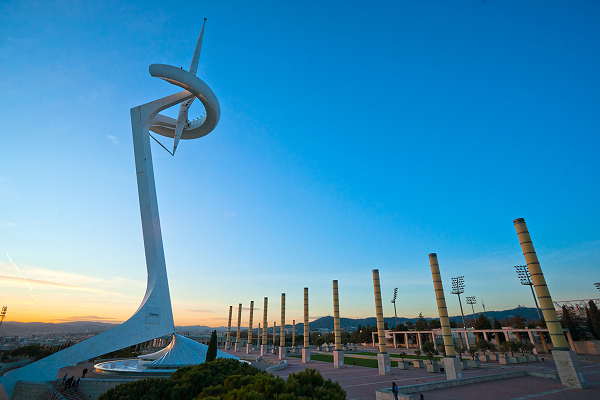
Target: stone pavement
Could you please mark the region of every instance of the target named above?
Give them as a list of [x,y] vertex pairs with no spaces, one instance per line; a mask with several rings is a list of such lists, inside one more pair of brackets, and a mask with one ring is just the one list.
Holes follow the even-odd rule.
[[[475,399],[479,400],[486,399],[510,400],[533,399],[547,400],[568,399],[600,399],[600,361],[583,359],[582,364],[585,379],[591,386],[586,390],[565,389],[558,380],[528,376],[423,392],[425,400],[462,399],[466,400]],[[391,387],[393,381],[399,386],[420,384],[445,380],[445,373],[429,373],[424,369],[411,368],[407,370],[392,369],[393,375],[379,376],[376,368],[363,367],[348,365],[342,369],[333,369],[333,363],[313,361],[309,364],[302,364],[301,359],[287,356],[288,368],[272,373],[285,379],[290,373],[302,371],[306,368],[318,369],[325,378],[339,383],[347,393],[347,399],[353,400],[364,399],[375,399],[375,389]],[[501,366],[498,362],[482,363],[482,368],[462,371],[464,378],[520,370],[548,373],[556,373],[553,361],[550,357],[546,357],[546,362]],[[95,374],[91,364],[63,368],[59,373],[60,378],[66,371],[70,375],[81,376],[81,372],[86,365],[89,371],[85,378],[98,379],[111,379],[120,378],[113,375]],[[271,354],[263,358],[272,363],[278,362],[277,356]],[[227,352],[244,357],[246,352]],[[254,352],[251,356],[256,357],[259,352]],[[416,393],[415,398],[420,398]],[[351,353],[346,355],[352,357]]]
[[[600,363],[594,362],[582,361],[585,380],[592,384],[587,390],[564,389],[559,380],[529,376],[474,384],[451,388],[423,392],[424,398],[440,400],[446,399],[477,400],[488,399],[509,400],[536,398],[542,400],[569,399],[600,399]],[[310,368],[318,369],[325,378],[339,383],[346,392],[348,400],[375,399],[375,389],[391,387],[392,382],[396,382],[398,387],[445,380],[445,373],[429,373],[424,369],[413,368],[406,370],[392,369],[393,375],[379,376],[376,368],[346,366],[342,369],[333,369],[333,363],[313,361],[309,364],[302,364],[301,359],[287,356],[288,368],[272,373],[285,379],[291,373]],[[506,366],[501,366],[498,362],[482,363],[482,368],[463,370],[463,377],[472,377],[521,370],[544,373],[557,373],[552,358],[546,357],[546,362],[530,363]],[[271,354],[263,358],[273,362],[277,361],[277,356]],[[414,398],[419,400],[419,393],[415,393]],[[246,353],[237,353],[242,356]]]

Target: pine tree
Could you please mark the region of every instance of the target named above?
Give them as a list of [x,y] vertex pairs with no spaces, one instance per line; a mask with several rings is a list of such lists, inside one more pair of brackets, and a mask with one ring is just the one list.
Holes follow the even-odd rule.
[[502,327],[501,323],[499,321],[496,317],[494,317],[493,326],[494,329],[501,329]]
[[215,360],[217,355],[217,337],[216,330],[214,330],[211,335],[207,352],[205,362],[209,362]]
[[420,313],[415,323],[415,328],[417,331],[421,331],[428,330],[429,326],[428,322],[425,320],[422,314],[423,313]]
[[490,320],[484,315],[480,313],[479,316],[474,325],[475,329],[490,329],[492,328],[492,324]]
[[577,322],[572,314],[571,310],[567,306],[563,306],[562,309],[563,310],[562,315],[562,322],[564,327],[568,329],[571,335],[573,341],[578,341],[580,336],[579,335],[579,331]]

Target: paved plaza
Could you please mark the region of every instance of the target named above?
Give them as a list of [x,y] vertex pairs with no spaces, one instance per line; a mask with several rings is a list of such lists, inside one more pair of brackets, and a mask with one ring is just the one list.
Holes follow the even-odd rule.
[[[551,399],[600,399],[600,358],[596,361],[582,361],[585,380],[592,384],[587,390],[564,389],[559,380],[529,376],[474,384],[451,388],[422,392],[425,399],[460,399],[469,400],[496,399],[501,400],[535,398],[546,400]],[[411,367],[408,371],[392,367],[393,375],[379,376],[378,369],[348,365],[342,369],[335,369],[330,362],[313,361],[309,364],[302,364],[300,358],[287,357],[288,368],[272,373],[286,379],[290,373],[301,371],[308,367],[319,370],[323,377],[339,383],[346,392],[348,400],[367,399],[375,399],[375,389],[391,387],[393,381],[400,387],[445,380],[445,373],[429,373],[425,370]],[[557,373],[552,358],[545,357],[547,362],[530,363],[506,366],[501,365],[497,362],[481,363],[482,368],[465,370],[462,374],[464,378],[522,370],[543,373]],[[270,354],[263,358],[274,363],[277,359],[277,355]],[[419,399],[419,393],[412,393],[415,398]],[[351,358],[352,353],[346,355]],[[243,356],[241,352],[237,355]]]
[[[456,387],[422,392],[426,400],[434,399],[439,400],[447,399],[476,400],[487,399],[510,400],[534,398],[544,400],[573,399],[600,399],[600,357],[586,357],[581,361],[586,381],[591,384],[589,388],[583,390],[563,388],[559,380],[529,376],[499,380]],[[391,387],[393,381],[400,387],[446,380],[444,373],[429,373],[425,370],[411,367],[408,371],[392,367],[393,375],[379,376],[377,368],[372,368],[348,365],[342,369],[335,369],[332,362],[313,361],[309,364],[302,364],[301,359],[287,356],[288,367],[272,373],[286,379],[289,374],[311,368],[319,370],[323,377],[339,383],[346,392],[348,400],[375,399],[375,389]],[[530,363],[504,366],[496,362],[481,362],[482,368],[464,370],[462,375],[466,378],[521,370],[542,373],[557,373],[552,358],[545,356],[547,362]],[[116,379],[115,375],[95,374],[92,364],[81,364],[61,369],[60,374],[81,376],[81,372],[86,366],[89,371],[87,379]],[[270,354],[263,358],[267,363],[252,363],[264,370],[268,365],[279,361],[276,355]],[[228,353],[244,357],[246,352],[227,351]],[[416,400],[420,393],[413,393]],[[346,357],[352,357],[352,353],[348,353]],[[258,352],[251,354],[256,357]]]

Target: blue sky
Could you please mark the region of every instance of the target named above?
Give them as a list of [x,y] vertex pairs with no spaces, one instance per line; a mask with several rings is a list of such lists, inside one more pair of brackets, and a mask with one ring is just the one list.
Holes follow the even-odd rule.
[[[0,113],[3,122],[0,173],[0,302],[9,307],[9,320],[26,321],[99,320],[122,321],[135,311],[145,290],[145,265],[135,178],[129,109],[179,90],[149,75],[148,65],[162,63],[188,68],[203,18],[208,18],[198,74],[217,94],[222,111],[219,127],[205,138],[181,142],[174,158],[157,146],[152,147],[161,220],[176,325],[225,325],[229,305],[271,298],[270,320],[278,320],[279,293],[287,292],[288,319],[302,319],[302,287],[310,287],[312,318],[332,313],[331,280],[339,279],[341,316],[361,317],[374,315],[371,269],[380,269],[386,316],[394,313],[389,301],[394,287],[399,287],[398,314],[437,316],[427,253],[437,252],[447,293],[452,276],[465,275],[467,294],[484,300],[487,310],[532,304],[530,292],[520,285],[512,266],[524,263],[512,220],[525,217],[554,300],[598,298],[593,282],[600,281],[599,191],[600,107],[600,31],[598,2],[487,1],[455,2],[433,1],[373,2],[101,2],[3,2],[0,6]],[[189,114],[195,119],[203,112],[197,101]],[[460,313],[455,299],[448,303],[452,314]]]

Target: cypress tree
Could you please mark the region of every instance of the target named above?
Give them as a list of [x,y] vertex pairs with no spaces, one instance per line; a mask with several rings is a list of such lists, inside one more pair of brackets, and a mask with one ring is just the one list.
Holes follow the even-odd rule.
[[217,355],[217,337],[216,330],[214,330],[211,335],[208,348],[205,362],[209,362],[215,360]]
[[589,307],[586,311],[587,317],[587,324],[590,331],[596,339],[600,339],[600,311],[593,300],[589,300]]
[[571,335],[573,341],[578,341],[580,336],[577,322],[572,314],[570,309],[566,305],[562,307],[563,312],[562,313],[562,320],[564,327],[568,329]]

